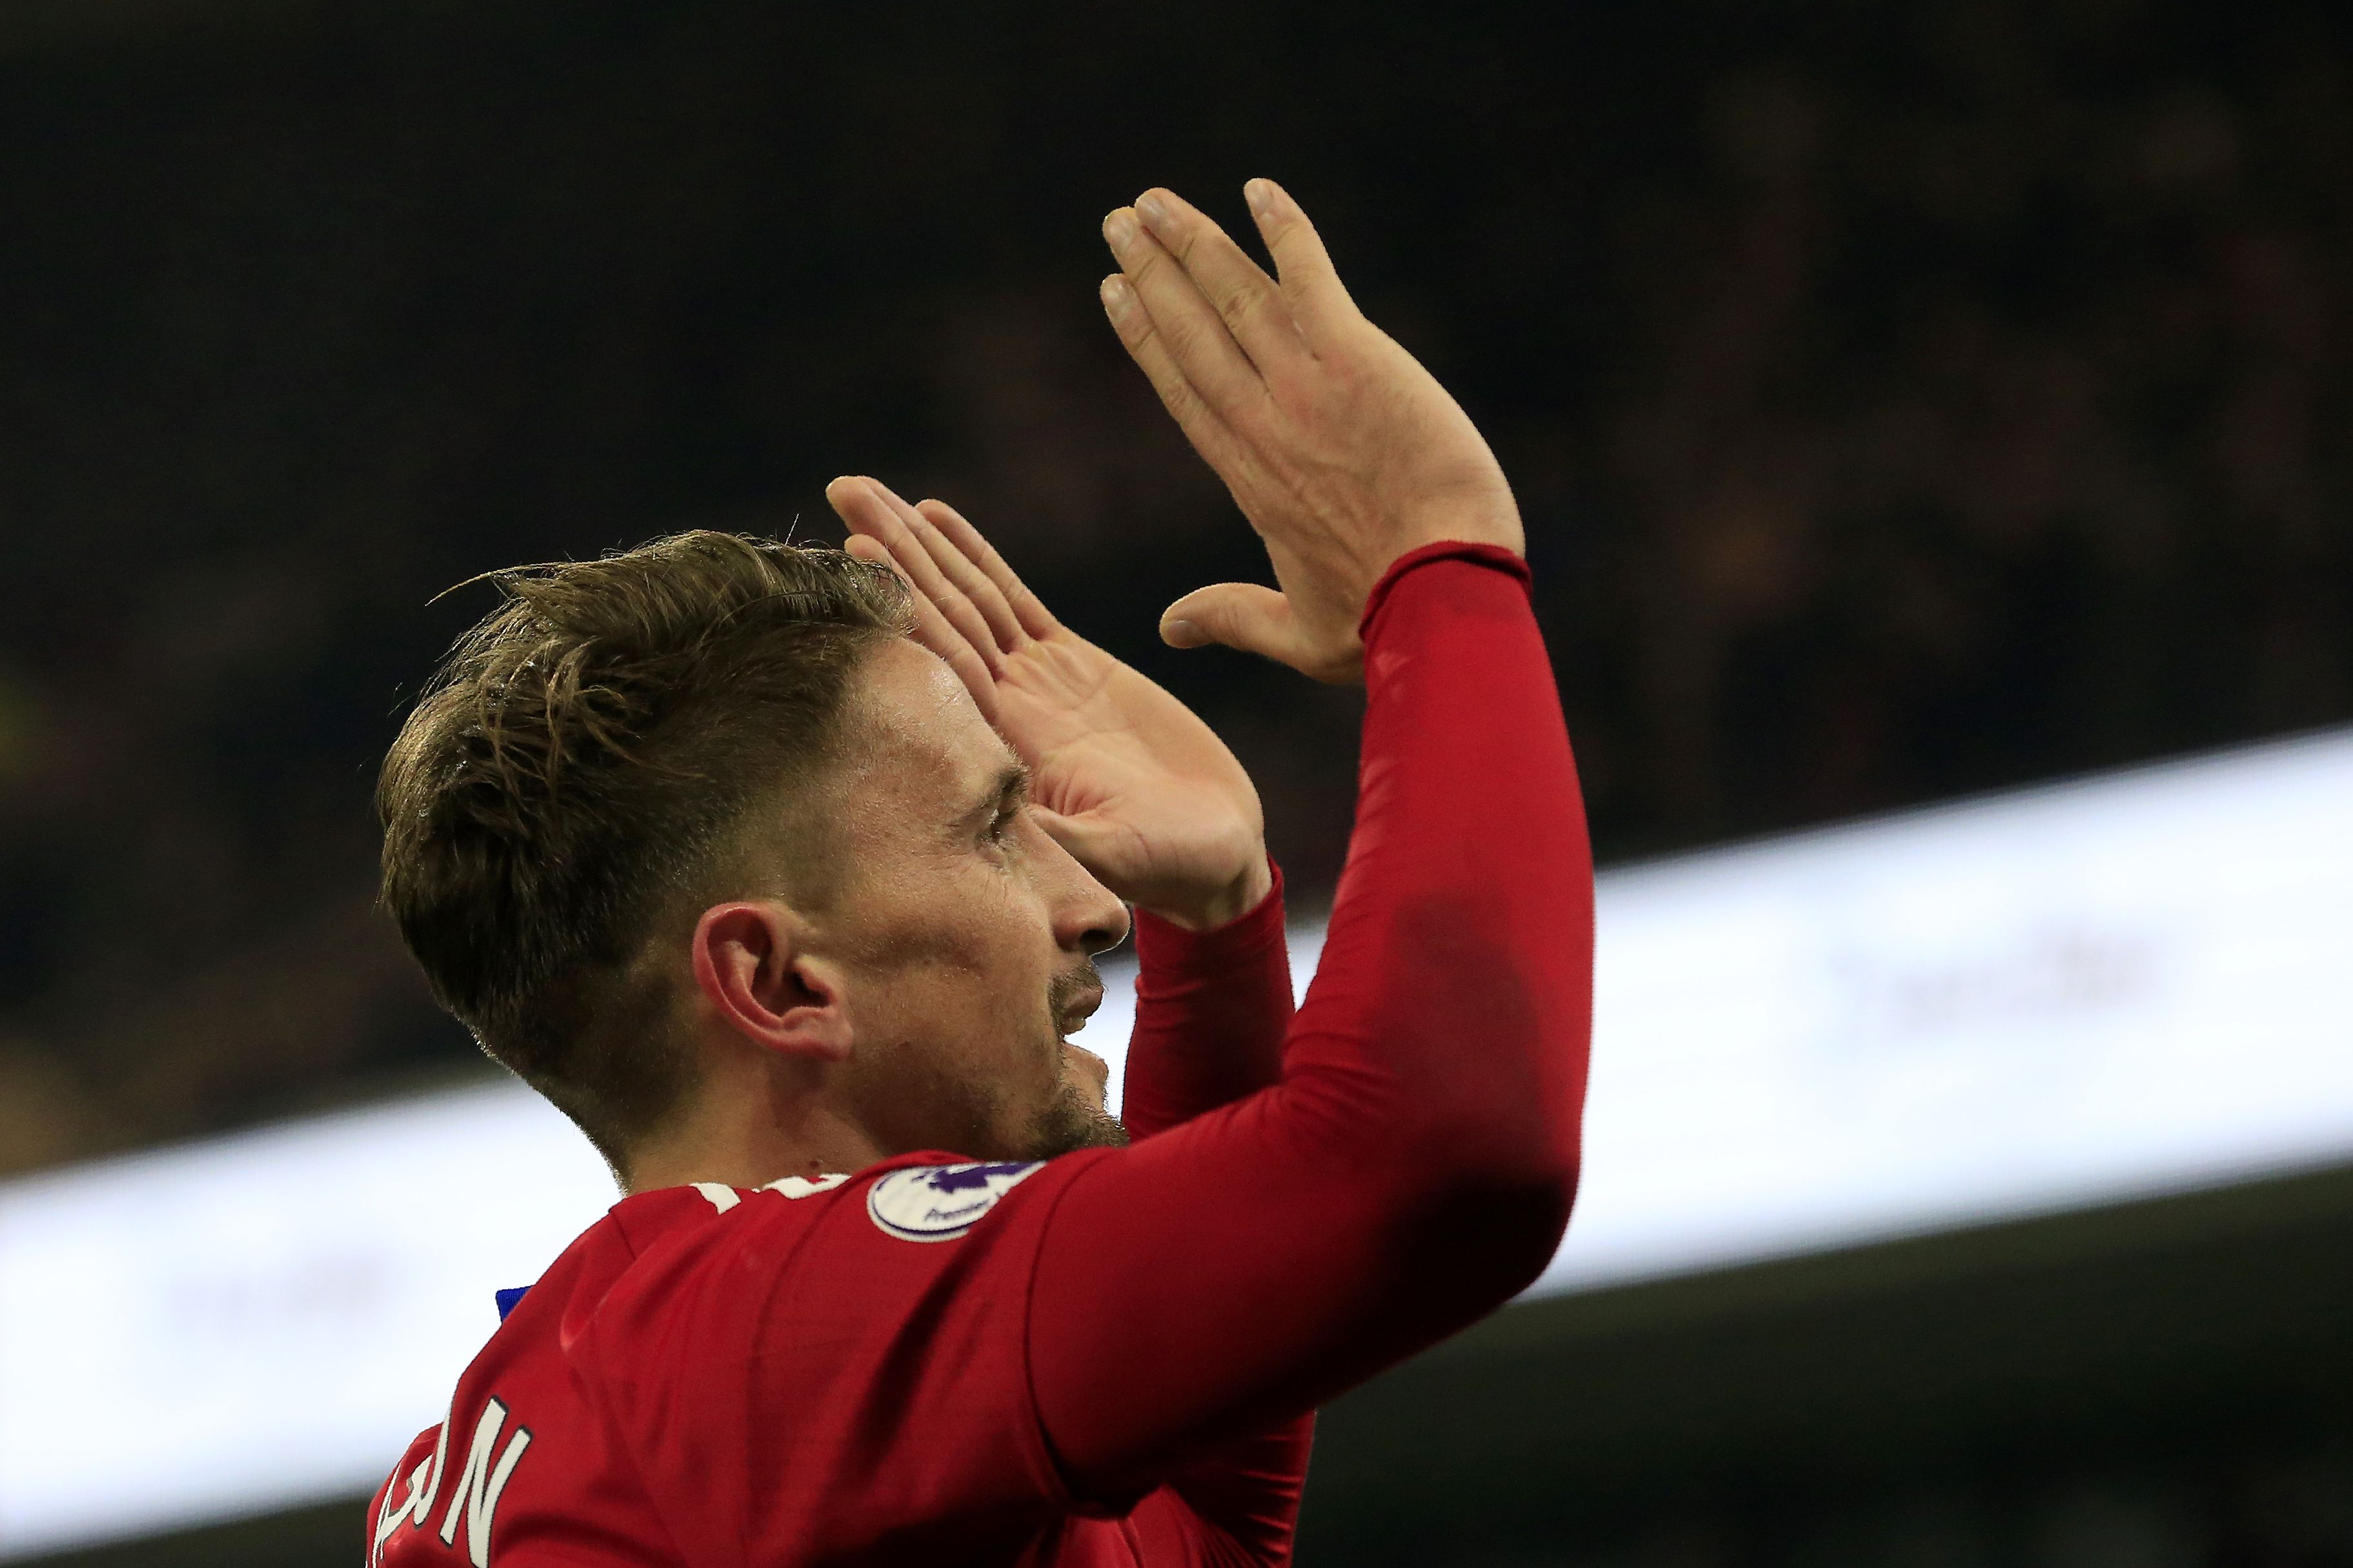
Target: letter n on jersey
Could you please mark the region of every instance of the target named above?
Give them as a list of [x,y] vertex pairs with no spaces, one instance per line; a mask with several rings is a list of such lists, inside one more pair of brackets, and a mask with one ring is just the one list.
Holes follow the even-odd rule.
[[[509,1410],[500,1399],[489,1398],[474,1427],[459,1475],[451,1492],[438,1531],[441,1543],[455,1548],[459,1530],[465,1531],[467,1553],[474,1568],[489,1568],[492,1530],[497,1503],[533,1438],[529,1428],[517,1424],[501,1452],[498,1445]],[[372,1563],[378,1563],[401,1522],[422,1530],[442,1487],[450,1430],[458,1415],[453,1406],[439,1434],[432,1458],[419,1464],[408,1478],[406,1502],[393,1509],[387,1489],[386,1509],[375,1531]]]

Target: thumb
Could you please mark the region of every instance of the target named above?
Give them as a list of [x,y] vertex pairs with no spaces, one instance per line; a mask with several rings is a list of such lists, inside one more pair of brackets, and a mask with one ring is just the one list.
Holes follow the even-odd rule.
[[1093,810],[1068,816],[1033,803],[1027,808],[1033,820],[1090,872],[1101,879],[1109,871],[1116,877],[1118,853],[1128,837],[1124,830],[1105,821]]
[[1172,647],[1186,648],[1218,644],[1253,653],[1298,668],[1304,650],[1290,603],[1281,592],[1257,584],[1227,582],[1205,587],[1181,597],[1164,612],[1159,627],[1163,640]]

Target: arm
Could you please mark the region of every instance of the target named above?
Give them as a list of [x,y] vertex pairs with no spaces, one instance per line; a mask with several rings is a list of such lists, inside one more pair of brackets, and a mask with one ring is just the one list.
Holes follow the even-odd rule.
[[[1126,1061],[1122,1117],[1136,1138],[1160,1134],[1278,1082],[1293,1006],[1280,870],[1260,906],[1228,924],[1198,932],[1140,910],[1134,929],[1139,963],[1136,1021]],[[1196,1515],[1229,1538],[1245,1563],[1288,1562],[1313,1442],[1314,1416],[1304,1414],[1220,1445],[1169,1476],[1169,1485]],[[1135,1528],[1148,1534],[1155,1521],[1139,1515]]]
[[1280,1077],[1284,1038],[1294,1013],[1280,874],[1255,909],[1227,924],[1198,931],[1140,910],[1133,928],[1139,963],[1136,1019],[1126,1061],[1122,1118],[1134,1137],[1150,1137],[1273,1084]]
[[1567,738],[1522,585],[1498,566],[1440,555],[1409,564],[1366,622],[1368,704],[1358,820],[1321,969],[1292,1032],[1282,1080],[1273,1089],[1096,1163],[1071,1183],[1049,1227],[1038,1263],[1031,1371],[1042,1420],[1061,1461],[1085,1490],[1117,1498],[1206,1441],[1300,1412],[1483,1315],[1532,1280],[1556,1247],[1573,1188],[1589,1007],[1590,878]]
[[1272,280],[1208,220],[1164,190],[1105,221],[1122,270],[1102,290],[1121,339],[1265,542],[1279,587],[1222,584],[1180,598],[1163,617],[1163,637],[1181,647],[1215,641],[1262,653],[1324,679],[1364,678],[1369,689],[1356,827],[1319,973],[1291,1033],[1282,1081],[1266,1091],[1092,1164],[1067,1184],[1040,1247],[1031,1329],[1032,1381],[1046,1433],[1081,1488],[1115,1498],[1214,1437],[1302,1410],[1488,1311],[1535,1278],[1557,1243],[1574,1186],[1590,998],[1591,873],[1566,731],[1526,595],[1518,514],[1492,454],[1451,397],[1353,306],[1303,213],[1269,181],[1247,193],[1281,277]]

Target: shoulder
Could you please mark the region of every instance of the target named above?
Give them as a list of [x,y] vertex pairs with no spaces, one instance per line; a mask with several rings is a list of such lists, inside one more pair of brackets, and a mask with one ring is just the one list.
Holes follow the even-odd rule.
[[[634,1256],[594,1310],[608,1329],[645,1329],[652,1319],[684,1313],[714,1329],[728,1321],[789,1308],[824,1319],[978,1268],[1014,1267],[1033,1249],[1060,1193],[1092,1160],[1087,1152],[1044,1162],[976,1162],[940,1151],[895,1157],[848,1175],[786,1179],[756,1189],[700,1184],[638,1194],[617,1205],[607,1222]],[[726,1342],[723,1334],[702,1342],[714,1350]]]
[[610,1222],[635,1254],[567,1349],[571,1374],[628,1446],[650,1492],[739,1497],[754,1534],[818,1541],[842,1530],[856,1538],[877,1520],[934,1517],[949,1493],[992,1510],[1054,1496],[1057,1484],[1029,1392],[1027,1360],[1030,1278],[1057,1196],[1092,1163],[1092,1152],[1040,1163],[973,1161],[934,1151],[890,1160],[842,1178],[748,1188],[689,1186],[640,1194],[617,1206]]
[[787,1178],[754,1189],[704,1183],[643,1194],[617,1207],[612,1217],[645,1261],[669,1247],[720,1247],[780,1230],[826,1231],[828,1243],[855,1244],[876,1238],[918,1242],[956,1241],[973,1233],[1018,1190],[1041,1179],[1039,1192],[1060,1185],[1056,1176],[1075,1173],[1072,1156],[1051,1162],[976,1162],[935,1151],[898,1156],[849,1174]]

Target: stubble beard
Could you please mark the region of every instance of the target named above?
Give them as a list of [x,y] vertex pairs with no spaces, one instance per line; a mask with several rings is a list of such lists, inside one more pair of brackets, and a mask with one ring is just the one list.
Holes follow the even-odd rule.
[[1119,1120],[1092,1103],[1084,1088],[1066,1078],[1059,1083],[1057,1093],[1033,1121],[1026,1140],[1029,1159],[1044,1160],[1084,1149],[1121,1147],[1130,1143],[1130,1133]]

